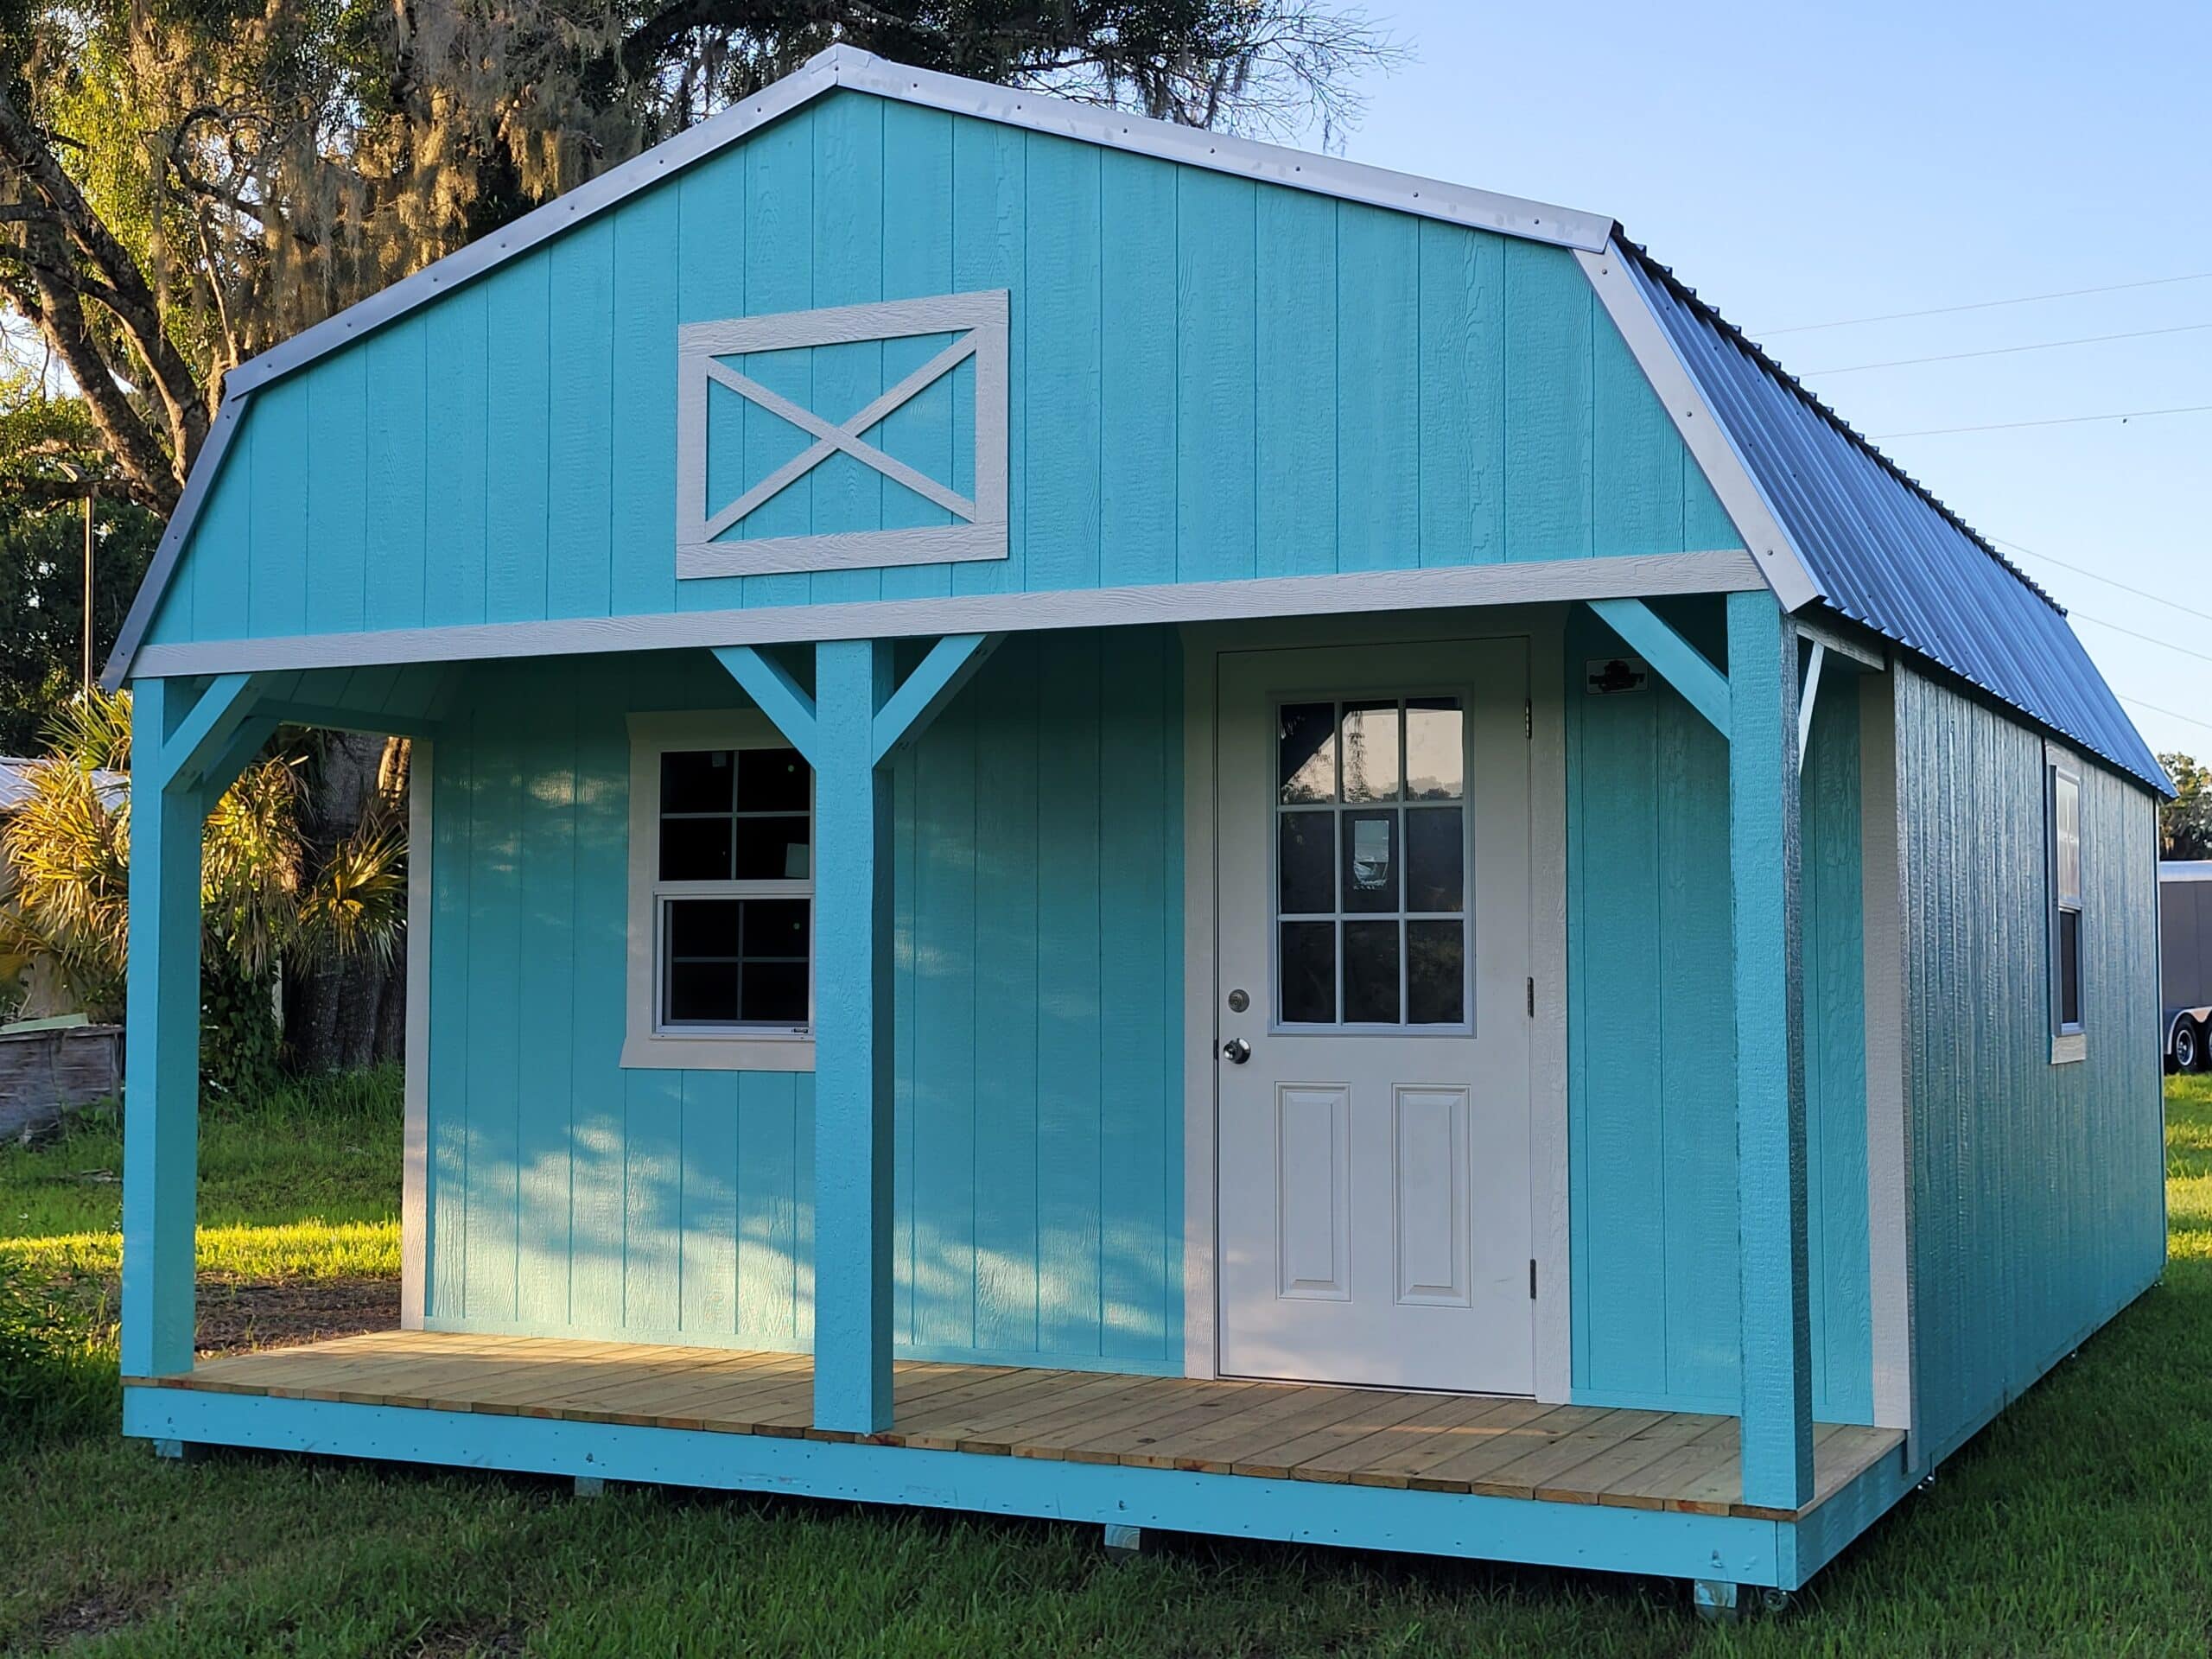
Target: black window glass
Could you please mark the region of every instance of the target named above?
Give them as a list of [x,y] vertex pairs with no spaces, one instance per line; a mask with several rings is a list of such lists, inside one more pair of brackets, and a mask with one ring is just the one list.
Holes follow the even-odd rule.
[[1413,921],[1407,923],[1407,1020],[1409,1024],[1458,1024],[1465,1019],[1465,924],[1458,920],[1444,921]]
[[1287,812],[1279,816],[1279,910],[1281,914],[1327,914],[1334,910],[1334,834],[1337,815],[1329,811]]
[[664,813],[727,813],[732,810],[734,782],[736,774],[731,750],[671,751],[663,753],[661,766],[661,810]]
[[1281,1020],[1286,1024],[1333,1023],[1336,1019],[1335,924],[1329,922],[1288,922],[1281,925],[1279,976]]
[[1396,921],[1346,921],[1344,925],[1344,1017],[1346,1023],[1396,1023],[1400,1022],[1399,925]]
[[1406,815],[1406,909],[1414,912],[1457,912],[1464,905],[1465,861],[1462,810],[1456,807],[1408,810]]

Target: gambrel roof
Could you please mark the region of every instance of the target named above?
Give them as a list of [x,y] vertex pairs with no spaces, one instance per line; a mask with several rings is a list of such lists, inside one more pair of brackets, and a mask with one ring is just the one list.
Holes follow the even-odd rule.
[[1949,671],[2158,791],[2169,788],[2162,771],[2053,601],[1975,533],[1620,233],[1611,219],[893,64],[842,46],[819,54],[795,74],[231,372],[225,403],[124,626],[107,672],[110,685],[126,676],[249,399],[279,381],[839,88],[1572,250],[1773,589],[1791,611],[1823,607]]

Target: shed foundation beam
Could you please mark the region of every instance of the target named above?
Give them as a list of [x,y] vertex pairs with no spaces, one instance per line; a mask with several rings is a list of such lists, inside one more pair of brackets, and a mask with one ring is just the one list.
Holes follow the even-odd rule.
[[1799,931],[1799,811],[1797,637],[1771,594],[1745,592],[1728,597],[1730,721],[1730,842],[1732,899],[1741,1332],[1741,1468],[1745,1503],[1790,1510],[1808,1503],[1813,1493],[1805,1121]]

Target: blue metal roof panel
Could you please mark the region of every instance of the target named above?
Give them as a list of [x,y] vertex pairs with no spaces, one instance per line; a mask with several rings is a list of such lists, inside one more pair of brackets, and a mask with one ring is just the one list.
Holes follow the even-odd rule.
[[2062,607],[1920,486],[1861,438],[1640,248],[1630,248],[1630,270],[1829,607],[1965,679],[2168,796],[2173,791],[2164,772],[2068,624]]

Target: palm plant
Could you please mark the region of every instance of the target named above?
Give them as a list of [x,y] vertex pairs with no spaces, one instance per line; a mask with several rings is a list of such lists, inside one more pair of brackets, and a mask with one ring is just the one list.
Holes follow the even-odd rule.
[[[277,1059],[274,988],[280,967],[362,955],[389,961],[404,927],[406,848],[398,799],[378,800],[354,832],[318,859],[302,828],[303,742],[292,732],[247,767],[210,810],[203,845],[205,1064],[211,1084],[237,1091],[262,1083]],[[129,793],[104,784],[101,775],[129,767],[130,699],[94,691],[69,703],[48,725],[49,753],[29,770],[26,801],[0,832],[0,953],[41,962],[86,1011],[105,1018],[121,1014],[128,954]]]

